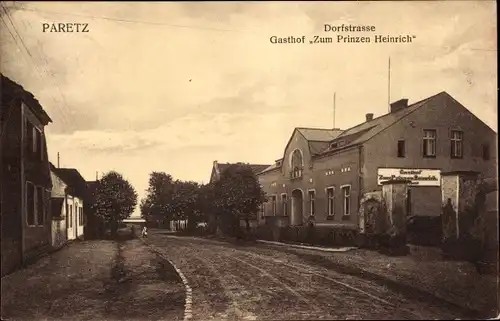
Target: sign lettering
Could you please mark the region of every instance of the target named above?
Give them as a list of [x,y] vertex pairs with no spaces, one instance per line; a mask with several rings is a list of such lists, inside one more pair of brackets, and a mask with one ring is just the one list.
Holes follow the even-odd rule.
[[383,182],[391,180],[400,181],[408,181],[410,186],[440,186],[441,176],[440,170],[420,169],[408,169],[386,168],[379,168],[378,171],[377,176],[378,185],[381,185]]

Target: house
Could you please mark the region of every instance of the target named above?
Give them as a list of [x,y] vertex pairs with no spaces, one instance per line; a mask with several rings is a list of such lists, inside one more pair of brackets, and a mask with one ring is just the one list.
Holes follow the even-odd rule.
[[50,163],[51,171],[51,176],[53,187],[52,186],[51,197],[52,225],[52,247],[56,249],[61,247],[65,245],[68,240],[67,229],[68,224],[67,223],[67,206],[66,208],[67,187],[66,183],[55,173],[55,167]]
[[[222,173],[228,168],[232,165],[244,164],[240,162],[231,164],[232,163],[219,163],[215,160],[213,163],[210,179],[210,184],[217,182],[220,178]],[[250,166],[256,176],[259,173],[265,170],[272,165],[252,164],[246,164],[246,165]],[[213,231],[215,224],[216,220],[215,213],[209,213],[209,225]],[[251,220],[250,225],[253,226],[257,224],[255,220]],[[239,223],[243,226],[247,223],[243,220]],[[259,217],[256,212],[254,217]]]
[[74,240],[78,238],[84,238],[85,213],[84,208],[84,198],[87,192],[86,182],[76,169],[66,168],[57,168],[50,163],[53,186],[51,195],[52,219],[52,246],[57,248],[62,246],[68,241]]
[[169,229],[172,231],[181,231],[187,228],[188,224],[188,220],[172,220],[171,222],[170,220]]
[[140,227],[141,229],[144,225],[145,227],[146,220],[141,217],[130,217],[128,218],[123,220],[123,223],[130,226]]
[[406,205],[408,215],[427,216],[440,216],[441,210],[440,173],[446,171],[478,171],[485,177],[497,177],[497,134],[445,91],[411,105],[406,98],[390,104],[390,112],[375,118],[373,113],[367,114],[363,122],[347,130],[333,129],[295,128],[283,152],[283,156],[267,169],[257,175],[269,199],[260,215],[261,220],[267,216],[288,216],[288,224],[295,226],[310,222],[322,226],[341,226],[356,229],[359,225],[357,213],[363,196],[369,192],[380,191],[382,182],[391,179],[402,179],[411,180]]
[[142,228],[146,226],[146,220],[141,217],[133,217],[135,216],[124,219],[122,223],[124,224],[132,230],[132,232],[136,234],[136,235],[141,232]]
[[[84,200],[87,194],[87,188],[86,181],[76,169],[72,168],[56,168],[51,163],[51,169],[53,176],[59,183],[60,180],[62,184],[58,183],[57,185],[59,188],[57,190],[53,190],[52,195],[53,214],[58,214],[55,218],[56,221],[64,219],[67,238],[68,241],[84,238],[84,227],[85,223]],[[57,233],[59,233],[62,224],[59,224]],[[60,187],[65,187],[62,191]]]
[[[222,172],[230,166],[235,164],[227,163],[223,164],[217,163],[219,162],[214,160],[210,178],[210,183],[213,183],[220,179],[220,176]],[[251,167],[255,174],[257,174],[262,171],[269,167],[271,165],[269,165],[268,165],[246,164]],[[235,163],[238,164],[244,164],[242,163]]]
[[1,140],[1,193],[0,198],[1,210],[1,258],[2,276],[11,272],[29,260],[36,257],[51,248],[51,214],[49,210],[50,196],[52,186],[49,166],[45,133],[45,128],[52,120],[34,96],[20,85],[1,74],[1,112],[0,116]]

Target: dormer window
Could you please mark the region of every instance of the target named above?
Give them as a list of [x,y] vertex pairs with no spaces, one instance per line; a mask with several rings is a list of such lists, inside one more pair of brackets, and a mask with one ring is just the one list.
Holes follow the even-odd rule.
[[344,145],[345,145],[345,141],[344,140],[340,140],[340,141],[332,143],[330,146],[331,149],[335,149],[340,147]]

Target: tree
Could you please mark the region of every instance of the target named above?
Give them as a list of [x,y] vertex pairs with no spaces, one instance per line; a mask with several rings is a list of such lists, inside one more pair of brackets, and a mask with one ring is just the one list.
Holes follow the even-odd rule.
[[167,221],[172,220],[174,213],[171,206],[174,189],[174,183],[171,175],[161,172],[152,172],[150,175],[146,198],[141,201],[141,215],[147,222],[153,219],[161,218]]
[[150,198],[148,197],[144,198],[143,198],[140,203],[140,214],[141,216],[146,222],[147,223],[151,221],[152,221],[153,215],[153,205]]
[[174,220],[187,220],[188,224],[188,230],[193,231],[196,227],[197,223],[201,221],[202,217],[201,202],[201,187],[198,183],[190,181],[184,181],[176,180],[174,183],[174,191],[171,205],[171,209],[174,214]]
[[112,236],[116,236],[119,224],[122,220],[128,218],[133,212],[137,204],[137,199],[138,195],[130,183],[120,174],[114,171],[110,171],[102,177],[102,179],[98,181],[95,196],[95,203],[92,205],[97,217],[100,217],[111,229]]
[[202,186],[200,189],[200,209],[203,214],[203,216],[207,222],[208,228],[209,233],[215,233],[217,229],[217,214],[220,209],[216,206],[215,195],[215,183],[211,182]]
[[221,175],[220,179],[214,184],[214,203],[223,220],[230,225],[234,234],[239,235],[240,229],[240,220],[244,219],[246,223],[246,228],[248,232],[250,228],[249,220],[258,212],[260,206],[265,200],[265,195],[251,167],[245,164],[233,164],[226,169]]

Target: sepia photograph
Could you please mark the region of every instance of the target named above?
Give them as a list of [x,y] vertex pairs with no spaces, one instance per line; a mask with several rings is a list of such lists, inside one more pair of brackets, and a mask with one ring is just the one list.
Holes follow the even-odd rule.
[[497,3],[491,0],[400,1],[167,1],[145,2],[95,1],[1,1],[0,6],[0,178],[1,250],[1,320],[164,320],[168,321],[253,320],[490,320],[500,319],[499,277]]

